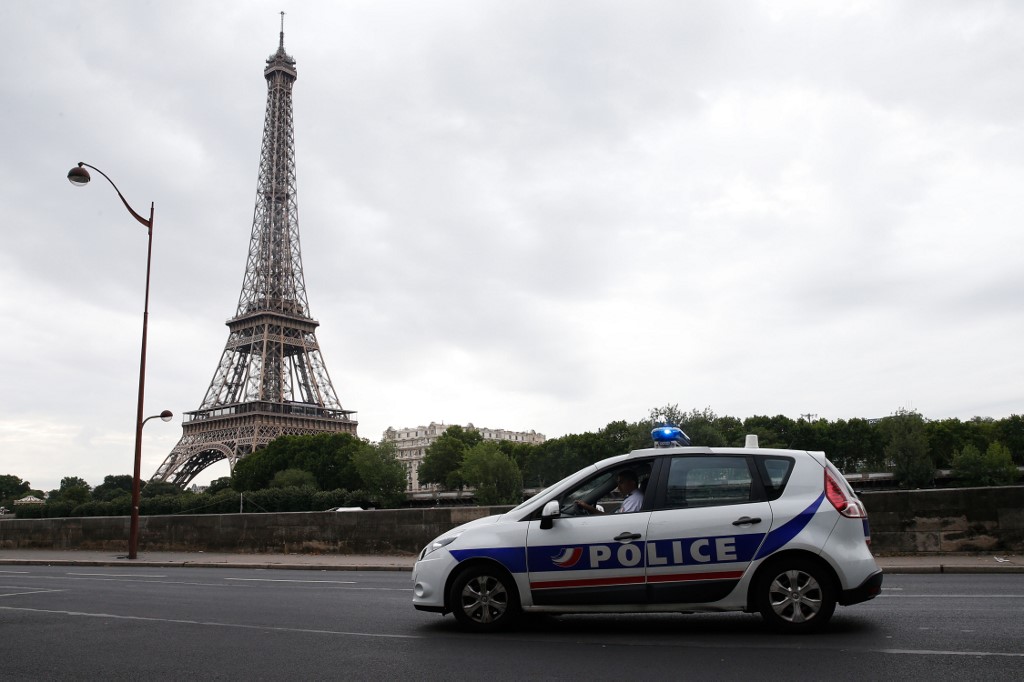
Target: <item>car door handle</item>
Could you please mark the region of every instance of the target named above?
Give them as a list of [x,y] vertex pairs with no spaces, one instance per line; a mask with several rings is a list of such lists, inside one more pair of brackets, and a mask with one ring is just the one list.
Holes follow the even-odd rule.
[[761,523],[761,518],[753,517],[743,516],[732,523],[732,525],[737,526]]
[[617,536],[613,539],[619,542],[626,542],[634,540],[637,540],[641,538],[641,534],[637,533],[623,532]]

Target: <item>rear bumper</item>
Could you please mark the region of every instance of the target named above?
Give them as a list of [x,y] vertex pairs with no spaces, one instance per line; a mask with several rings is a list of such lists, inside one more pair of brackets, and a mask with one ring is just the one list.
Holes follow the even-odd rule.
[[839,604],[845,606],[863,602],[872,599],[880,594],[883,581],[883,572],[879,570],[867,578],[861,585],[851,589],[842,591],[839,600]]

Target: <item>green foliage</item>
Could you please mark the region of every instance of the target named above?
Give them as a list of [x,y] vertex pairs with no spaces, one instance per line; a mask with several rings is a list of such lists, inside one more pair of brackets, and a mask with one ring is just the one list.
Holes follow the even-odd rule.
[[993,427],[994,439],[1005,445],[1009,450],[1014,463],[1020,466],[1024,466],[1024,416],[1014,414],[1007,418],[996,422]]
[[228,476],[218,478],[211,481],[204,493],[206,495],[211,496],[226,490],[231,489],[232,483],[232,478]]
[[[79,477],[63,477],[59,489],[49,493],[48,500],[54,503],[65,503],[72,506],[84,503],[91,499],[91,488],[85,480]],[[69,514],[62,514],[63,517]]]
[[[828,421],[756,416],[744,420],[715,414],[710,408],[685,412],[673,404],[650,410],[648,418],[632,423],[618,420],[595,432],[571,434],[536,445],[514,442],[490,442],[481,463],[465,461],[470,450],[483,441],[479,432],[453,425],[431,446],[420,469],[421,481],[439,482],[451,489],[464,487],[468,475],[479,478],[479,501],[491,501],[490,481],[505,480],[495,473],[485,482],[481,472],[496,461],[493,449],[519,471],[526,487],[543,487],[604,458],[651,446],[650,429],[666,420],[681,426],[697,445],[743,446],[746,433],[757,433],[761,445],[823,451],[844,473],[893,471],[902,485],[921,486],[931,483],[935,467],[952,468],[965,485],[996,485],[1017,482],[1016,465],[1024,465],[1024,417],[1016,415],[1000,420],[986,418],[925,420],[918,414],[906,411],[876,422],[863,419]],[[143,486],[142,514],[238,513],[240,491],[244,491],[244,511],[318,511],[341,506],[381,507],[396,506],[404,500],[405,467],[395,459],[393,443],[373,444],[348,434],[319,434],[314,436],[284,437],[237,462],[233,476],[216,479],[202,496],[185,492],[173,484],[156,482]],[[94,490],[80,477],[65,477],[44,505],[13,505],[14,500],[29,494],[46,497],[42,491],[29,490],[29,483],[11,474],[0,476],[0,503],[25,518],[89,515],[126,516],[130,511],[131,476],[109,476]],[[298,471],[296,480],[278,479],[279,488],[269,488],[276,475],[289,469]],[[310,475],[321,490],[309,490]]]
[[476,429],[465,429],[457,424],[447,427],[444,433],[427,448],[422,462],[418,470],[418,477],[421,482],[439,484],[448,490],[461,489],[466,485],[460,472],[464,455],[470,448],[482,441],[482,437]]
[[909,487],[927,487],[934,482],[935,467],[928,450],[928,443],[922,416],[915,412],[901,410],[894,416],[881,420],[880,427],[887,436],[887,441],[884,450],[886,458],[891,465],[894,476],[901,485]]
[[1009,448],[997,442],[992,442],[983,454],[975,445],[968,445],[953,455],[953,471],[962,486],[993,486],[1014,484],[1018,477],[1018,470],[1013,461]]
[[743,423],[745,433],[758,435],[759,446],[767,448],[790,448],[795,440],[796,422],[782,414],[773,417],[763,416],[753,416],[746,419]]
[[723,446],[727,444],[726,436],[718,425],[719,418],[710,407],[706,407],[702,410],[694,409],[688,412],[681,411],[676,403],[651,410],[649,414],[649,427],[643,435],[644,440],[641,447],[649,447],[651,443],[650,436],[650,430],[657,426],[669,424],[679,427],[685,432],[694,445],[703,445],[711,447]]
[[145,484],[141,490],[140,498],[144,499],[151,498],[169,496],[175,496],[184,494],[183,490],[173,483],[160,481],[152,481]]
[[248,455],[235,464],[232,479],[232,485],[236,491],[253,491],[267,488],[275,475],[279,472],[288,469],[300,469],[312,473],[318,487],[325,490],[341,488],[350,489],[359,488],[362,482],[352,460],[354,454],[362,448],[365,442],[349,434],[323,433],[309,436],[284,436],[276,439],[265,447]]
[[353,463],[361,482],[361,487],[375,500],[380,500],[384,506],[397,506],[404,498],[404,492],[406,485],[406,473],[404,465],[396,459],[396,445],[392,442],[385,442],[378,444],[365,443],[353,456]]
[[270,481],[269,488],[286,488],[295,487],[299,488],[308,487],[317,490],[316,479],[312,473],[301,469],[293,468],[289,468],[276,473]]
[[460,474],[466,484],[476,487],[476,501],[482,505],[515,504],[522,500],[523,480],[518,466],[515,461],[501,450],[497,443],[489,441],[478,443],[467,450],[464,456]]
[[101,502],[111,500],[124,495],[131,495],[132,485],[133,479],[132,475],[109,475],[104,478],[104,482],[96,487],[92,492],[92,500]]
[[20,477],[8,474],[6,475],[0,475],[0,506],[4,506],[10,509],[15,499],[19,499],[25,496],[30,490],[30,483],[19,478]]

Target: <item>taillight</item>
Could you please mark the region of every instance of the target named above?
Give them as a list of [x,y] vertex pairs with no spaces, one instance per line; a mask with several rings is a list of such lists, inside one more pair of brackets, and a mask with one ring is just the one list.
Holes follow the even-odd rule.
[[842,485],[838,482],[830,471],[826,468],[824,481],[825,487],[825,494],[828,500],[837,511],[846,518],[867,518],[866,510],[859,500],[853,499],[847,495]]

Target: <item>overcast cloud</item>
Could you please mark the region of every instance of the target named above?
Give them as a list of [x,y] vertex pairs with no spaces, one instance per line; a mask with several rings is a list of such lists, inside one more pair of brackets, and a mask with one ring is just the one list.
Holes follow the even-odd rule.
[[[0,186],[4,214],[0,269],[1,361],[0,469],[49,490],[67,475],[98,485],[105,475],[131,473],[145,265],[146,236],[101,177],[77,190],[64,177],[78,160],[103,168],[139,213],[156,204],[145,412],[175,411],[175,421],[146,425],[142,476],[151,476],[181,435],[180,414],[198,407],[221,356],[241,285],[252,221],[265,103],[264,60],[276,49],[282,8],[286,50],[298,61],[294,100],[301,233],[308,296],[328,370],[344,408],[358,411],[360,435],[376,442],[385,429],[441,421],[560,435],[596,430],[616,419],[636,420],[666,402],[737,416],[813,413],[828,420],[885,416],[904,406],[931,418],[1005,417],[1022,411],[1024,135],[1024,5],[1010,2],[602,2],[593,0],[265,2],[7,0],[0,4],[0,35],[6,56],[0,101],[6,132]],[[224,462],[202,472],[199,483],[229,473]]]

